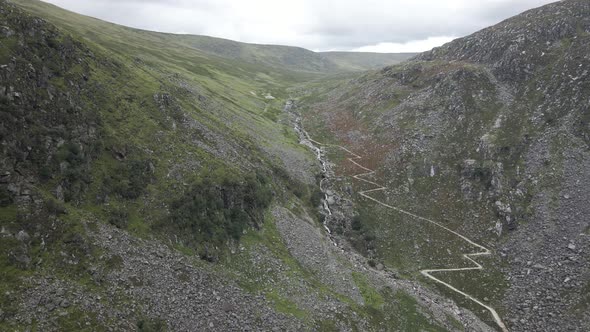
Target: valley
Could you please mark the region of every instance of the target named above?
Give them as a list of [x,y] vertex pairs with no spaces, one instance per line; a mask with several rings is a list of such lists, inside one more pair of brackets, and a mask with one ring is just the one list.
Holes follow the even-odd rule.
[[424,53],[384,54],[310,51],[302,48],[241,43],[219,38],[151,32],[108,23],[35,0],[0,0],[0,264],[0,330],[24,331],[586,331],[590,325],[589,201],[590,197],[590,78],[590,4],[581,0],[566,0],[537,8]]

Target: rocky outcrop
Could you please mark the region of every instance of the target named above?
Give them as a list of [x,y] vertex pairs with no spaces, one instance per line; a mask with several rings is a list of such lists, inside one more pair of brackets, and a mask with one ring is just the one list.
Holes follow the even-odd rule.
[[532,77],[536,71],[541,69],[552,61],[552,52],[570,42],[569,38],[576,38],[581,34],[590,32],[590,4],[583,0],[567,0],[527,11],[515,17],[506,20],[494,26],[480,31],[466,37],[460,38],[442,46],[418,55],[415,59],[430,61],[434,60],[459,61],[488,65],[497,78],[514,86]]
[[[101,128],[96,107],[84,99],[85,94],[92,90],[98,92],[90,82],[90,63],[97,61],[89,49],[69,37],[58,43],[59,33],[45,22],[39,19],[14,15],[15,7],[2,5],[0,15],[4,25],[2,43],[14,43],[18,45],[9,56],[0,61],[0,108],[2,115],[0,134],[2,142],[0,165],[0,173],[5,175],[1,185],[17,201],[25,202],[31,194],[30,185],[51,179],[55,180],[65,199],[72,200],[83,191],[85,184],[82,174],[88,172],[90,162],[96,157]],[[80,58],[87,58],[91,62],[84,62]],[[77,74],[70,74],[75,67]]]

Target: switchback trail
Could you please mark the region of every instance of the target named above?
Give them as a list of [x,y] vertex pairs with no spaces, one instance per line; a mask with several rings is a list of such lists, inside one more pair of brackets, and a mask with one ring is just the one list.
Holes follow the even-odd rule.
[[337,148],[342,150],[353,157],[346,158],[364,172],[351,176],[358,180],[375,186],[375,188],[358,192],[360,195],[380,205],[416,219],[432,224],[440,228],[457,236],[471,245],[478,248],[478,252],[463,254],[462,257],[476,266],[471,267],[438,269],[429,269],[421,270],[420,273],[426,277],[446,287],[472,301],[486,309],[493,317],[495,322],[503,332],[509,332],[498,313],[494,309],[476,298],[437,278],[432,275],[432,273],[441,272],[449,272],[479,270],[483,270],[483,266],[471,257],[491,255],[491,251],[487,248],[475,242],[463,235],[435,221],[415,214],[395,206],[390,205],[373,197],[369,196],[369,193],[386,190],[387,188],[375,182],[362,178],[368,176],[372,175],[376,172],[362,165],[358,161],[362,160],[362,157],[342,146],[330,144],[326,144],[313,140],[305,130],[301,127],[299,130],[311,144],[304,144],[310,146],[318,154],[318,158],[322,164],[322,170],[326,173],[326,167],[325,163],[321,158],[321,150],[313,145]]

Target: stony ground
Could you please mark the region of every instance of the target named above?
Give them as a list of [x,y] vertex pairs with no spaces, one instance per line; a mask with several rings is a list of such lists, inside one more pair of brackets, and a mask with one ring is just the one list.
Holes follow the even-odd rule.
[[[535,214],[528,223],[522,226],[503,248],[502,254],[508,257],[512,267],[506,271],[512,285],[505,302],[507,307],[516,308],[513,312],[508,312],[508,320],[516,331],[535,331],[541,329],[568,331],[580,331],[581,327],[590,325],[590,315],[583,305],[584,301],[588,301],[588,286],[590,278],[590,239],[586,231],[590,225],[587,217],[590,213],[590,194],[587,189],[590,185],[590,154],[587,149],[571,145],[560,156],[551,155],[549,145],[558,133],[538,139],[528,155],[528,178],[538,183],[541,188],[534,196],[533,203]],[[551,170],[547,171],[545,162],[552,159]]]
[[[190,258],[155,241],[141,240],[111,226],[97,224],[98,230],[92,233],[93,244],[105,251],[104,260],[117,262],[111,271],[94,270],[94,282],[105,285],[106,290],[93,293],[87,289],[55,279],[33,279],[33,286],[27,293],[19,315],[22,322],[38,321],[38,329],[45,331],[57,331],[56,317],[74,314],[68,311],[69,306],[75,306],[78,310],[95,315],[94,319],[108,327],[108,331],[127,331],[135,328],[138,321],[145,317],[165,321],[171,331],[272,331],[280,327],[287,330],[301,330],[304,326],[292,317],[277,313],[263,297],[247,294],[230,280],[213,272],[200,261]],[[80,321],[84,328],[86,322]]]

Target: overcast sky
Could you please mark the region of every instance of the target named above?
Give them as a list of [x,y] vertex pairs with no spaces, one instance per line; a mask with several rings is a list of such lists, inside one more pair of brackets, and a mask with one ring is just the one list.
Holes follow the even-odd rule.
[[427,50],[461,36],[469,34],[526,10],[555,1],[552,0],[318,0],[45,0],[61,7],[112,22],[138,28],[165,32],[199,34],[225,38],[244,42],[300,46],[314,50],[345,50],[385,52],[415,52]]

